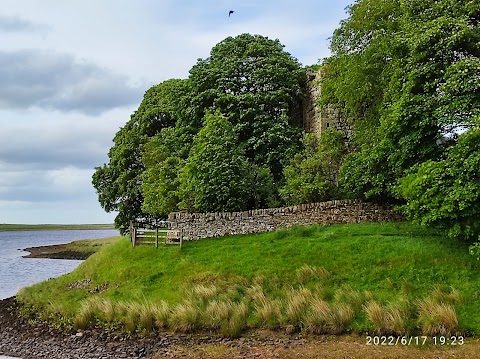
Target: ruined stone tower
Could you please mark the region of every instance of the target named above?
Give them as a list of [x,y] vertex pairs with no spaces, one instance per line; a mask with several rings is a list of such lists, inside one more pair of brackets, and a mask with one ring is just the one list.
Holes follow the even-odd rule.
[[342,131],[347,140],[351,138],[352,129],[348,124],[345,118],[342,118],[341,111],[330,106],[326,107],[319,106],[319,100],[321,93],[321,85],[322,69],[314,71],[315,70],[307,69],[307,84],[308,88],[307,92],[307,96],[303,104],[303,127],[306,132],[315,133],[319,138],[325,130],[331,128]]

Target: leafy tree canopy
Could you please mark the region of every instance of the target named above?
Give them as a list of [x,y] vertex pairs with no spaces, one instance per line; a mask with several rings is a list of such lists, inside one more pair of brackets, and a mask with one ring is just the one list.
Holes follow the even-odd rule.
[[468,130],[459,137],[458,144],[449,148],[445,159],[438,161],[427,161],[412,168],[407,175],[400,180],[396,190],[401,197],[407,199],[408,203],[401,208],[409,217],[418,223],[440,227],[447,229],[450,236],[454,238],[477,239],[480,232],[480,128]]
[[[283,168],[301,148],[301,104],[304,95],[306,76],[298,61],[285,51],[279,41],[256,35],[243,34],[236,37],[229,37],[215,46],[207,59],[199,59],[187,80],[169,80],[148,90],[139,108],[128,123],[115,135],[114,144],[109,153],[110,162],[96,169],[93,180],[101,205],[108,211],[118,211],[116,225],[125,231],[130,220],[152,216],[159,217],[179,209],[200,210],[241,209],[280,204],[278,190],[283,178]],[[210,122],[220,126],[217,130]],[[234,159],[239,167],[234,167]]]
[[230,122],[218,112],[213,114],[207,113],[205,117],[205,125],[194,138],[191,153],[180,173],[180,196],[182,200],[179,204],[180,208],[192,211],[206,211],[210,212],[244,210],[247,204],[245,198],[249,197],[251,180],[249,174],[249,168],[247,160],[244,156],[242,148],[238,146],[237,137]]
[[338,196],[338,180],[337,176],[342,160],[346,153],[346,147],[344,141],[343,134],[339,131],[329,129],[323,133],[319,140],[314,134],[306,134],[304,137],[304,143],[305,149],[294,157],[289,166],[285,167],[284,172],[286,181],[280,192],[286,203],[291,204],[296,204],[318,202],[328,200]]
[[140,188],[144,166],[142,159],[142,154],[144,150],[144,146],[150,138],[164,129],[174,125],[183,115],[185,109],[184,104],[189,96],[190,86],[188,80],[169,80],[151,88],[145,93],[144,98],[137,111],[132,115],[130,120],[118,131],[113,140],[114,144],[109,152],[109,163],[96,168],[92,180],[93,185],[97,192],[100,204],[107,212],[119,211],[114,224],[123,232],[127,231],[131,220],[149,216],[142,211],[143,197]]
[[430,160],[439,160],[448,146],[455,143],[458,129],[472,127],[478,114],[478,67],[480,36],[478,25],[480,16],[478,0],[473,1],[433,0],[385,1],[359,0],[350,9],[350,17],[342,23],[332,39],[333,56],[325,62],[325,74],[323,102],[344,106],[348,117],[355,129],[356,152],[348,156],[342,168],[342,185],[352,196],[382,200],[392,200],[395,183],[412,166]]
[[229,37],[212,48],[209,58],[198,60],[197,64],[190,69],[190,77],[197,94],[193,101],[198,113],[219,110],[232,123],[234,130],[238,133],[240,142],[244,144],[246,156],[259,166],[269,168],[276,179],[281,177],[283,167],[299,149],[301,137],[300,127],[302,118],[301,105],[306,89],[306,75],[297,60],[283,50],[283,45],[277,40],[272,40],[259,35],[242,34],[236,37]]

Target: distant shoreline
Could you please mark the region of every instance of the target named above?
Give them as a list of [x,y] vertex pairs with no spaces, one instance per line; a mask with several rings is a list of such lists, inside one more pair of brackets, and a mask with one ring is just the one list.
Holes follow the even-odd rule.
[[24,231],[47,230],[96,230],[111,229],[115,229],[114,224],[0,224],[0,231]]
[[87,240],[78,240],[70,243],[32,247],[22,249],[26,251],[31,253],[22,257],[25,258],[37,258],[60,259],[84,260],[94,253],[120,239],[121,235],[113,237]]

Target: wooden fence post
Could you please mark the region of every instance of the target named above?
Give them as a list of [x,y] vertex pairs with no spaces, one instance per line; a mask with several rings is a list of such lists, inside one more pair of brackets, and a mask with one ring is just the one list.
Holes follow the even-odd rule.
[[133,223],[134,222],[130,221],[129,232],[131,242],[133,242]]
[[156,225],[155,238],[155,247],[158,248],[158,228]]

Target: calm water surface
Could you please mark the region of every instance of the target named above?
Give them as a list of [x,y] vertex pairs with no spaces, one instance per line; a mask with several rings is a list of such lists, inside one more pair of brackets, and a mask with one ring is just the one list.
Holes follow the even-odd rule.
[[77,267],[82,262],[77,260],[62,260],[21,258],[29,253],[21,250],[25,248],[39,246],[68,243],[72,241],[84,239],[94,239],[110,237],[119,235],[117,230],[57,230],[53,231],[10,231],[0,232],[0,300],[14,295],[23,287],[42,281],[68,273]]
[[[69,243],[76,240],[105,238],[119,235],[118,231],[114,230],[57,230],[53,231],[10,231],[0,232],[0,299],[4,299],[14,295],[23,287],[42,281],[68,273],[75,269],[82,261],[74,260],[62,260],[21,258],[29,253],[21,250],[25,248],[48,245]],[[10,357],[0,355],[0,359],[10,359]]]

